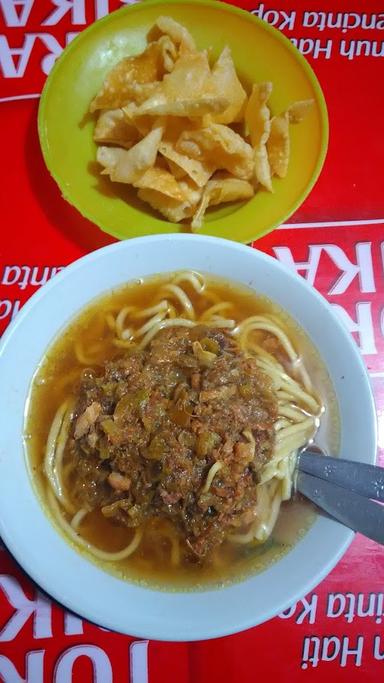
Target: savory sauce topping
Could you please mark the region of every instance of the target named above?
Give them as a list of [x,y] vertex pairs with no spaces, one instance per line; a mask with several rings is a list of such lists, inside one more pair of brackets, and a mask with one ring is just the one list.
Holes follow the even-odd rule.
[[103,515],[129,527],[137,528],[153,517],[170,520],[187,543],[185,551],[202,558],[222,541],[227,530],[246,526],[255,519],[257,472],[271,458],[274,441],[273,426],[277,416],[277,400],[273,393],[271,380],[258,369],[255,359],[247,357],[229,334],[202,325],[191,328],[177,328],[160,331],[146,349],[126,353],[121,359],[107,362],[101,370],[83,372],[72,422],[72,432],[68,445],[68,458],[74,465],[68,485],[78,508],[100,508]]

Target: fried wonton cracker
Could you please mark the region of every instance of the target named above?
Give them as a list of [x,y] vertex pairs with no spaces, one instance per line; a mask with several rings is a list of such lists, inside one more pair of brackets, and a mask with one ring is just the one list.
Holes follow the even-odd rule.
[[164,195],[182,202],[186,199],[184,192],[180,188],[178,182],[170,172],[165,169],[157,167],[151,167],[132,184],[138,188],[145,188],[155,190]]
[[204,50],[203,52],[189,53],[184,54],[178,59],[172,72],[164,77],[162,87],[164,93],[167,99],[173,101],[193,98],[198,99],[206,95],[212,94],[210,81],[211,75],[207,54]]
[[141,137],[145,137],[154,127],[154,118],[150,116],[145,116],[133,117],[130,111],[131,105],[126,106],[121,108],[121,112],[122,111],[129,125],[131,125],[135,127]]
[[297,101],[290,105],[287,111],[289,116],[289,123],[293,124],[297,124],[303,121],[305,117],[314,104],[314,100],[312,99]]
[[186,130],[190,130],[202,127],[201,126],[201,120],[199,117],[195,118],[183,117],[175,117],[168,115],[165,120],[165,131],[163,139],[172,143],[174,145],[182,133]]
[[174,144],[170,142],[162,141],[159,147],[160,152],[166,159],[168,163],[171,162],[170,168],[172,169],[175,165],[182,173],[181,174],[176,171],[180,178],[186,175],[190,177],[198,187],[204,187],[215,169],[214,166],[204,162],[189,157],[176,151]]
[[209,113],[221,113],[230,105],[228,99],[213,92],[210,69],[206,52],[199,53],[185,53],[178,59],[172,72],[166,75],[150,97],[139,106],[131,105],[129,109],[130,116],[151,115],[167,115],[189,117],[199,117]]
[[217,97],[203,97],[199,99],[187,99],[175,101],[169,101],[163,93],[158,94],[160,95],[155,95],[144,103],[139,107],[132,105],[126,108],[130,115],[134,117],[139,116],[163,116],[186,117],[194,118],[195,117],[201,117],[207,114],[224,111],[228,104],[228,99]]
[[159,35],[165,35],[169,37],[176,47],[177,46],[182,51],[188,51],[192,52],[196,51],[195,43],[192,37],[186,28],[170,17],[166,16],[160,16],[151,30],[148,35],[148,39],[151,40],[158,38]]
[[147,83],[132,83],[129,89],[129,101],[125,103],[123,108],[131,103],[136,105],[140,105],[150,98],[151,96],[155,94],[159,85],[160,81],[155,81]]
[[228,100],[229,105],[225,111],[221,113],[212,115],[212,120],[217,123],[227,124],[241,120],[243,111],[247,96],[245,91],[238,78],[233,62],[230,49],[226,46],[213,67],[211,77],[214,90],[218,96],[224,97]]
[[150,205],[154,209],[158,211],[168,220],[175,223],[179,223],[183,220],[192,216],[195,210],[201,194],[201,191],[194,204],[187,199],[180,201],[164,195],[156,190],[146,188],[142,189],[139,189],[138,194],[139,198]]
[[165,35],[160,37],[158,41],[159,49],[161,52],[163,63],[163,67],[165,72],[171,72],[173,69],[176,61],[178,57],[178,52],[176,47],[173,41],[168,35]]
[[90,113],[100,109],[114,109],[125,105],[140,94],[139,101],[142,101],[143,94],[138,86],[150,83],[149,88],[153,92],[153,83],[160,82],[165,72],[164,61],[165,44],[163,38],[153,43],[150,43],[144,52],[138,55],[124,58],[115,65],[107,75],[99,92],[92,101],[90,107]]
[[254,152],[254,176],[255,184],[259,183],[264,186],[267,190],[272,191],[271,175],[266,145],[270,132],[270,112],[267,103],[272,90],[272,84],[268,82],[260,84],[254,84],[252,90],[245,112],[245,122],[246,126]]
[[289,126],[289,114],[288,111],[271,119],[271,128],[269,137],[267,143],[267,149],[271,172],[281,178],[285,177],[287,173],[289,160],[290,149]]
[[207,127],[199,130],[185,131],[180,137],[176,145],[176,150],[181,153],[206,163],[214,165],[216,169],[223,169],[235,176],[242,179],[247,180],[251,178],[253,174],[254,164],[254,156],[252,148],[241,136],[228,127],[221,124],[213,123]]
[[94,141],[99,143],[116,145],[128,149],[141,139],[137,128],[132,122],[128,120],[121,109],[101,111],[96,124],[93,137]]
[[109,175],[113,168],[121,161],[125,158],[126,154],[126,150],[120,147],[99,146],[97,150],[97,160],[104,168],[101,172],[102,175]]
[[168,167],[174,178],[178,180],[183,179],[187,177],[187,175],[183,169],[175,163],[173,162],[169,159],[167,159],[166,162]]
[[139,198],[148,203],[153,208],[158,211],[166,218],[171,221],[176,223],[188,218],[192,217],[202,196],[202,189],[197,187],[188,177],[178,182],[179,189],[182,194],[182,199],[178,199],[165,194],[158,189],[146,188],[140,188],[138,192]]
[[128,150],[124,150],[117,148],[99,147],[97,154],[97,161],[105,167],[104,173],[109,175],[112,181],[132,184],[136,182],[144,172],[155,164],[159,146],[163,132],[163,128],[159,126],[153,130],[139,142]]
[[203,188],[197,187],[195,183],[188,177],[179,181],[179,185],[186,199],[194,212],[202,196]]
[[203,219],[206,209],[210,206],[228,202],[243,200],[251,198],[254,194],[254,189],[251,183],[240,179],[228,176],[229,177],[220,177],[211,179],[207,184],[204,190],[201,201],[193,218],[191,225],[192,229],[195,231],[201,228]]

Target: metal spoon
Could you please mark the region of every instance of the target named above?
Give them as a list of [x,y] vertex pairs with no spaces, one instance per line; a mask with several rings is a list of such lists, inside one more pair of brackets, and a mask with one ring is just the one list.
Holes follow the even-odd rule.
[[298,456],[296,469],[295,484],[296,489],[322,509],[329,515],[346,526],[384,545],[384,506],[379,505],[379,501],[384,502],[384,468],[327,456],[314,446],[305,449]]

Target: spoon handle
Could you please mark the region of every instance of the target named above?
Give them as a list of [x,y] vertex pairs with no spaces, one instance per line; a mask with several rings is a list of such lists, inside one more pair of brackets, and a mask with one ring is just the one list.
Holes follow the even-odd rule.
[[344,488],[324,479],[299,471],[297,475],[296,488],[304,495],[339,522],[379,543],[384,545],[384,507],[353,491]]
[[299,470],[319,478],[333,483],[337,485],[366,497],[379,501],[384,502],[384,468],[337,458],[321,455],[308,448],[299,455],[298,464]]

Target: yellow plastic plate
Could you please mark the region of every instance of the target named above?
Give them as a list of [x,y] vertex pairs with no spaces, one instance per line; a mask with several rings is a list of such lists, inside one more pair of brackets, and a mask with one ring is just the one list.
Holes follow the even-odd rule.
[[136,198],[135,192],[127,186],[112,183],[100,174],[95,158],[96,146],[92,138],[94,119],[87,112],[91,100],[100,87],[106,74],[116,62],[125,56],[141,52],[146,46],[146,34],[159,15],[169,15],[187,27],[200,49],[211,47],[213,56],[217,56],[226,44],[231,48],[236,69],[245,86],[249,88],[251,82],[273,81],[273,90],[270,100],[272,114],[283,112],[294,100],[314,98],[315,105],[302,123],[291,127],[291,156],[287,178],[273,180],[274,194],[261,190],[249,202],[227,205],[208,212],[201,234],[218,236],[247,243],[270,231],[289,217],[303,201],[315,183],[324,161],[328,140],[328,122],[325,101],[316,77],[305,59],[281,33],[247,12],[214,0],[145,0],[139,3],[119,10],[96,22],[78,36],[65,50],[54,67],[45,85],[39,108],[39,136],[46,165],[61,189],[63,197],[104,231],[120,239],[158,233],[186,231],[186,226],[165,221]]

